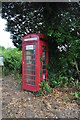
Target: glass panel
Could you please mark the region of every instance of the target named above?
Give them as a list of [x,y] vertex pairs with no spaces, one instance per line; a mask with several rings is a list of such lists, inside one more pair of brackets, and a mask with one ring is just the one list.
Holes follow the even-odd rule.
[[28,60],[25,62],[28,64],[34,64],[34,61],[30,60],[32,61]]
[[[28,84],[35,85],[35,75],[34,77],[35,73],[35,49],[34,51],[35,46],[34,44],[33,49],[34,50],[30,49],[32,50],[26,50],[26,71],[27,77],[26,75],[27,83]],[[28,76],[31,75],[33,76]],[[26,45],[26,47],[27,47],[27,46]]]
[[27,50],[26,52],[27,56],[29,54],[33,54],[33,50]]
[[33,76],[27,76],[27,82],[30,78],[30,80],[33,80]]
[[30,65],[29,67],[27,64],[27,69],[29,69],[33,70],[33,66]]
[[35,85],[35,82],[33,81],[30,82],[31,85]]
[[27,83],[30,84],[30,79],[27,79]]
[[43,69],[46,69],[46,65],[43,65]]
[[32,76],[33,72],[33,71],[27,69],[27,74],[31,74]]
[[41,54],[43,54],[42,58],[43,58],[44,63],[46,63],[46,46],[43,46],[43,53]]
[[[42,49],[43,50],[42,53],[42,60],[43,66],[42,66],[44,77],[46,73],[46,46],[43,46]],[[43,78],[42,77],[42,79],[43,79]]]
[[46,70],[43,70],[43,74],[46,74]]
[[33,76],[27,76],[27,84],[35,85],[35,81],[33,80]]
[[43,51],[46,51],[46,46],[43,46]]
[[43,64],[46,64],[46,61],[43,61]]
[[26,56],[26,60],[32,60],[33,59],[33,55],[31,56]]

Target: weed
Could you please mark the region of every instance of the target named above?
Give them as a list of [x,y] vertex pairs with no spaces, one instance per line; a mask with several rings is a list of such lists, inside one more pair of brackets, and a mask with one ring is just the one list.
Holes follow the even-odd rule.
[[70,101],[70,98],[68,97],[66,97],[62,100],[66,101]]
[[41,87],[39,91],[37,92],[36,96],[41,96],[49,93],[53,90],[52,89],[49,85],[48,81],[42,80],[40,83],[40,87]]

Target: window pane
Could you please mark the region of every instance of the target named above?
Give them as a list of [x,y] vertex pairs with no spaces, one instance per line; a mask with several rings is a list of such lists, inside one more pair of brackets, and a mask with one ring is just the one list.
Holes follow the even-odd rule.
[[31,56],[26,56],[26,60],[32,60],[33,59],[33,55]]
[[35,81],[33,80],[33,76],[27,76],[27,84],[35,85]]
[[27,76],[27,82],[30,78],[30,80],[33,80],[33,76]]
[[[35,46],[34,44],[33,49],[29,50],[26,50],[26,75],[27,73],[26,80],[27,84],[35,85],[35,75],[34,77],[35,73]],[[28,75],[33,75],[31,76]]]
[[32,61],[28,60],[25,62],[28,64],[34,64],[34,61],[30,60]]
[[27,69],[33,70],[33,66],[30,65],[29,67],[27,64]]
[[35,82],[33,81],[30,82],[31,85],[35,85]]
[[46,51],[46,46],[43,46],[43,51]]
[[32,76],[33,72],[32,70],[28,70],[27,68],[27,74],[31,74]]
[[43,65],[43,69],[46,69],[46,65]]
[[27,56],[29,54],[33,54],[33,50],[27,50],[26,52]]
[[46,46],[43,46],[42,49],[42,80],[45,79],[46,73]]
[[43,74],[46,74],[46,70],[43,70]]
[[42,55],[44,55],[42,57],[44,62],[46,63],[46,46],[43,46],[43,51]]

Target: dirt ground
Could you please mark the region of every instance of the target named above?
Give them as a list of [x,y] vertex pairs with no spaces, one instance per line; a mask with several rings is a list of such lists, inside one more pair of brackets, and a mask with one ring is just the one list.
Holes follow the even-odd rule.
[[5,118],[78,118],[78,105],[75,101],[73,102],[69,100],[68,101],[69,93],[68,95],[68,90],[69,89],[65,88],[61,91],[57,88],[58,89],[53,89],[53,93],[50,94],[45,96],[35,97],[33,94],[33,93],[22,90],[20,82],[20,80],[15,80],[13,76],[12,75],[10,76],[4,77],[2,81],[2,113],[2,117]]

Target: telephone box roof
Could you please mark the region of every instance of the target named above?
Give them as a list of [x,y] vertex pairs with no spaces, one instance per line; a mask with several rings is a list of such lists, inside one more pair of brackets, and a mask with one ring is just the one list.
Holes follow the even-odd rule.
[[41,39],[39,40],[48,40],[48,38],[43,34],[39,34],[33,33],[35,34],[28,34],[23,37],[24,40],[27,36],[27,38],[38,37]]

